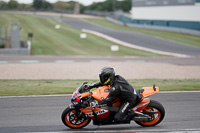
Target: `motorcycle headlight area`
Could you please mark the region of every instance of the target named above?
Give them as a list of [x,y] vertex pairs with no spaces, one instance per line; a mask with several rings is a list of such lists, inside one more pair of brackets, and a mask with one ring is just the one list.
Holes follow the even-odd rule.
[[90,102],[90,107],[94,108],[98,105],[98,101],[94,100]]
[[80,102],[77,102],[73,101],[72,104],[76,105]]

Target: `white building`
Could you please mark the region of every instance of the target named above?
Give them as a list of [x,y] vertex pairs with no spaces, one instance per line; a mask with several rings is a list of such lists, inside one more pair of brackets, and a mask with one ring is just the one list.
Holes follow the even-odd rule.
[[143,20],[156,20],[175,21],[185,21],[200,22],[200,0],[132,0],[132,8],[131,13],[132,15],[132,19]]

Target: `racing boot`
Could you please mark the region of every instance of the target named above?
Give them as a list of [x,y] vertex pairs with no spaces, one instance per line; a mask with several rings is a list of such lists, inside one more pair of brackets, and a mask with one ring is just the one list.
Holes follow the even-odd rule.
[[135,114],[136,114],[134,110],[130,110],[128,113],[130,119],[131,121],[133,117],[134,119]]
[[123,122],[130,123],[130,122],[135,115],[135,111],[134,110],[130,110],[127,114],[122,120]]

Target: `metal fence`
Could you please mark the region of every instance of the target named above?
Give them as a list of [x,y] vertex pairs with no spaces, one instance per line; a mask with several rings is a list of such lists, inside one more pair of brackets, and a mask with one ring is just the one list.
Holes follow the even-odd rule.
[[6,48],[4,49],[0,49],[0,55],[30,55],[30,50],[27,48],[18,48],[20,49],[12,48]]

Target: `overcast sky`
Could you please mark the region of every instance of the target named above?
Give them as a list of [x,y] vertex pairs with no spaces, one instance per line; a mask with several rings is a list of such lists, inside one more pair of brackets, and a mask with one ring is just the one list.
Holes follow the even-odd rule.
[[[66,1],[64,2],[71,1],[77,1],[83,4],[84,5],[89,5],[93,3],[94,2],[101,2],[106,0],[45,0],[51,3],[54,3],[58,1]],[[33,0],[15,0],[19,2],[17,3],[22,3],[29,4],[33,2]],[[11,0],[0,0],[1,1],[6,1],[7,2]]]

